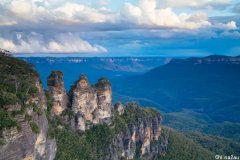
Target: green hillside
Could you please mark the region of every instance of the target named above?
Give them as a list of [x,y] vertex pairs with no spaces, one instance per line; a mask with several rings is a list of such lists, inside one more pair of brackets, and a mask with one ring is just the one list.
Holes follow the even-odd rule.
[[167,153],[165,156],[161,157],[160,156],[160,160],[209,160],[214,159],[214,154],[208,150],[203,148],[200,144],[196,143],[190,139],[186,137],[182,134],[177,132],[172,129],[166,128],[164,128],[163,131],[163,136],[169,136],[169,141]]

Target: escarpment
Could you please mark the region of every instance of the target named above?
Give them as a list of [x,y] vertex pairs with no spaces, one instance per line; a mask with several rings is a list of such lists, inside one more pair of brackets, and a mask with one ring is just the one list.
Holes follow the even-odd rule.
[[56,150],[56,143],[54,139],[49,139],[47,135],[49,126],[48,121],[44,113],[47,109],[47,103],[44,91],[38,75],[32,66],[23,61],[14,58],[8,55],[1,54],[0,57],[0,73],[1,71],[0,80],[0,115],[1,119],[0,134],[0,160],[22,160],[20,159],[29,160],[36,160],[40,159],[53,160],[55,156]]
[[128,103],[124,105],[119,102],[114,105],[112,103],[112,87],[109,81],[105,78],[99,79],[97,83],[93,85],[90,84],[86,76],[81,74],[79,79],[72,87],[68,94],[64,86],[63,73],[59,71],[53,71],[47,79],[48,89],[47,93],[44,90],[38,74],[33,67],[29,64],[5,54],[0,54],[0,115],[1,119],[0,134],[0,160],[34,160],[73,159],[108,160],[131,159],[144,159],[148,160],[156,159],[160,156],[166,154],[168,138],[161,138],[162,133],[161,124],[162,119],[160,113],[150,108],[143,108],[135,103]]
[[[162,118],[158,112],[149,108],[142,108],[136,103],[127,103],[124,108],[124,113],[115,117],[114,125],[116,125],[115,128],[118,132],[114,138],[113,143],[116,148],[117,153],[115,159],[119,159],[123,158],[130,159],[137,159],[141,158],[146,159],[157,159],[161,156],[165,154],[167,149],[168,139],[165,138],[161,139],[161,124]],[[118,126],[120,121],[126,124],[122,126]],[[116,114],[120,114],[118,110],[115,110],[119,113]],[[121,104],[117,104],[118,107]]]
[[[167,139],[160,139],[161,133],[161,124],[162,118],[158,112],[149,108],[142,108],[136,103],[128,103],[124,105],[119,102],[112,106],[112,87],[109,81],[105,78],[100,78],[95,85],[91,85],[88,80],[87,77],[81,74],[79,79],[71,88],[69,92],[69,109],[73,114],[72,119],[69,119],[69,123],[74,131],[80,131],[83,135],[87,133],[86,138],[91,133],[96,131],[96,127],[103,126],[103,130],[100,132],[107,132],[106,138],[111,135],[109,142],[107,145],[97,150],[94,146],[93,153],[101,151],[99,154],[105,154],[100,157],[97,159],[107,159],[116,160],[124,158],[129,159],[135,159],[139,158],[150,159],[156,159],[160,156],[166,154],[167,144]],[[103,133],[98,133],[95,138],[103,139],[103,137],[97,137],[97,135]],[[81,141],[88,141],[87,138]],[[98,145],[97,143],[92,145]]]

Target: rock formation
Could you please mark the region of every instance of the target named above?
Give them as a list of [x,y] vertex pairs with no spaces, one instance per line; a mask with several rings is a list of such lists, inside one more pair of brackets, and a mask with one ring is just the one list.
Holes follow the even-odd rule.
[[[135,124],[133,123],[129,123],[128,126],[129,132],[123,132],[117,137],[118,145],[121,144],[120,148],[122,148],[122,156],[127,158],[128,159],[133,159],[137,157],[145,157],[145,159],[153,159],[157,157],[157,156],[161,154],[165,154],[165,149],[166,145],[164,141],[160,143],[153,143],[151,142],[156,142],[159,140],[161,133],[161,121],[162,119],[159,113],[155,112],[154,115],[149,114],[151,115],[144,117],[138,117]],[[142,109],[135,103],[128,103],[126,106],[126,110],[133,110],[137,112],[141,112]],[[127,113],[128,114],[124,116],[132,116]]]
[[[1,123],[0,134],[0,160],[54,160],[57,150],[57,144],[68,137],[61,137],[61,132],[66,132],[72,127],[73,131],[69,132],[68,135],[76,131],[80,131],[83,133],[74,135],[74,138],[78,138],[85,141],[85,143],[94,143],[87,147],[93,147],[90,151],[97,155],[102,154],[96,158],[102,160],[137,159],[143,159],[152,160],[157,159],[158,156],[166,153],[167,143],[167,139],[161,139],[161,117],[158,111],[147,108],[141,108],[137,103],[129,103],[124,106],[119,102],[112,106],[112,87],[108,80],[104,78],[99,79],[95,85],[91,85],[85,75],[80,75],[80,78],[71,89],[68,96],[64,87],[63,73],[59,71],[53,71],[47,80],[49,97],[46,97],[42,84],[36,71],[27,63],[5,55],[0,55],[0,61],[3,65],[1,67],[0,85],[6,88],[0,88],[0,94],[6,97],[0,100],[0,115],[6,123]],[[58,141],[49,138],[54,133],[60,135],[55,137]],[[109,133],[107,141],[101,134]],[[103,147],[99,148],[102,142],[107,142]],[[94,137],[101,142],[95,144]],[[21,73],[15,72],[20,69]],[[71,127],[66,126],[71,123]],[[51,126],[51,132],[48,131]],[[50,113],[48,109],[52,109]],[[4,89],[11,88],[11,90]],[[89,138],[88,136],[94,136]],[[82,131],[89,130],[85,132]]]
[[47,80],[48,88],[48,93],[52,100],[52,113],[55,115],[59,115],[67,108],[68,102],[68,98],[64,85],[63,77],[63,73],[59,71],[52,71],[50,75]]
[[118,102],[114,105],[114,109],[117,111],[118,115],[122,115],[124,112],[124,108],[122,104],[120,103],[122,102]]
[[[56,144],[55,140],[48,139],[47,135],[48,129],[48,121],[46,117],[43,113],[47,106],[45,95],[44,91],[38,77],[32,77],[35,82],[35,87],[37,88],[37,92],[28,99],[26,103],[27,106],[25,114],[17,114],[14,118],[18,124],[19,128],[15,127],[3,130],[1,136],[0,134],[0,139],[3,144],[0,147],[0,160],[22,160],[20,159],[29,160],[38,160],[42,159],[49,160],[53,160],[55,156],[56,152]],[[24,106],[18,105],[9,106],[7,107],[11,108],[11,112],[21,111]],[[19,107],[21,108],[19,111]]]
[[[88,128],[92,125],[106,123],[110,123],[111,113],[111,94],[112,96],[111,86],[109,82],[105,79],[100,79],[96,85],[95,86],[91,86],[88,81],[88,80],[84,75],[80,75],[80,78],[70,92],[71,98],[70,98],[72,101],[71,106],[74,113],[75,121],[75,126],[77,130],[79,130],[83,131]],[[86,125],[87,122],[90,125]]]
[[[134,103],[127,103],[124,109],[124,113],[118,117],[118,120],[122,121],[121,123],[125,122],[126,126],[122,128],[114,128],[118,130],[117,134],[113,137],[112,141],[109,145],[105,152],[108,153],[104,157],[99,159],[109,160],[129,159],[140,159],[153,160],[157,160],[159,156],[166,154],[168,139],[165,137],[161,137],[161,124],[162,118],[158,112],[151,109],[145,109],[141,108],[138,104]],[[118,106],[121,104],[117,102]],[[118,108],[115,107],[116,112]],[[114,125],[120,125],[118,124],[115,123]],[[119,114],[119,112],[116,113]]]

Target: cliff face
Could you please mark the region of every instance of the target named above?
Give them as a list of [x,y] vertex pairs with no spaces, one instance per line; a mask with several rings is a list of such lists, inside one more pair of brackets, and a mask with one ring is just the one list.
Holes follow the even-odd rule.
[[52,99],[52,113],[55,115],[59,115],[67,108],[68,102],[68,98],[64,85],[63,77],[63,73],[59,71],[52,71],[52,72],[48,78],[47,80],[48,88],[48,93],[49,95]]
[[[3,97],[0,101],[1,111],[1,119],[5,122],[1,123],[0,136],[0,160],[8,160],[25,159],[23,160],[43,159],[50,160],[54,159],[56,151],[56,145],[55,141],[47,138],[48,126],[48,121],[44,113],[47,108],[47,103],[44,91],[42,85],[36,72],[29,65],[24,62],[17,60],[9,56],[0,56],[0,68],[1,72],[0,81],[1,86],[0,92]],[[11,87],[14,90],[10,90]]]
[[99,81],[95,86],[91,86],[89,83],[87,78],[83,75],[81,75],[80,78],[70,92],[72,102],[71,105],[72,109],[74,113],[74,125],[76,130],[79,130],[84,131],[89,128],[93,125],[105,123],[110,123],[111,113],[111,97],[112,93],[110,84],[107,80],[103,79],[99,80]]
[[[129,159],[135,159],[139,158],[150,159],[156,159],[161,155],[165,154],[167,146],[167,140],[160,140],[161,132],[161,117],[159,113],[151,109],[143,108],[139,107],[139,105],[135,103],[129,103],[124,106],[119,102],[112,106],[112,87],[108,80],[104,78],[99,79],[97,83],[94,85],[89,84],[87,77],[81,74],[79,80],[72,87],[69,93],[70,105],[70,109],[73,113],[73,118],[71,122],[73,130],[81,131],[87,137],[97,131],[96,127],[103,125],[101,133],[95,133],[96,137],[93,138],[101,139],[105,138],[111,140],[104,146],[102,146],[96,142],[92,145],[100,149],[93,148],[91,149],[93,153],[101,154],[103,156],[98,156],[98,159],[102,159],[117,160],[122,158]],[[82,141],[90,144],[93,142],[88,142],[88,139],[83,138]],[[101,134],[105,133],[108,135],[103,135]],[[55,82],[57,80],[51,79]],[[97,136],[101,135],[103,136],[98,137]],[[56,76],[51,76],[57,78]]]
[[126,158],[129,159],[136,159],[140,158],[149,159],[156,159],[160,156],[165,154],[166,152],[168,140],[166,139],[160,139],[161,133],[161,123],[162,119],[159,113],[150,109],[144,109],[140,108],[138,104],[134,103],[128,103],[125,107],[125,111],[123,115],[117,118],[124,119],[126,124],[126,128],[120,132],[116,134],[116,136],[113,140],[113,144],[117,147],[117,151],[114,159]]
[[[166,152],[167,140],[161,138],[161,117],[159,113],[149,108],[141,108],[135,103],[129,103],[125,106],[120,103],[112,105],[112,87],[108,80],[104,78],[99,79],[95,85],[90,85],[87,78],[82,74],[78,80],[67,95],[65,88],[64,89],[63,73],[58,71],[53,71],[48,78],[48,100],[42,85],[39,76],[32,66],[24,62],[3,54],[0,57],[0,69],[1,73],[0,78],[0,115],[1,119],[0,134],[0,160],[53,160],[56,155],[56,159],[93,159],[108,160],[131,159],[155,159]],[[73,147],[66,147],[66,145],[77,145]],[[84,150],[84,153],[79,154],[79,150]],[[74,148],[78,148],[76,155],[72,154],[77,150]],[[75,133],[81,130],[81,134]]]

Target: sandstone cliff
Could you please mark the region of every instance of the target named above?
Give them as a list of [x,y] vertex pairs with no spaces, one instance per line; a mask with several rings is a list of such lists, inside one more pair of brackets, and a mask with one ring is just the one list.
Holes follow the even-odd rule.
[[48,93],[49,95],[52,99],[52,113],[55,115],[59,115],[67,108],[68,102],[68,97],[64,86],[63,73],[59,71],[52,71],[52,72],[48,78],[47,80],[48,88]]
[[2,121],[0,128],[0,160],[37,160],[70,159],[114,160],[125,159],[138,159],[140,158],[149,160],[156,159],[160,156],[165,154],[167,148],[168,140],[161,137],[161,124],[162,118],[158,112],[150,108],[141,108],[137,103],[128,103],[124,105],[119,102],[112,106],[112,87],[109,81],[105,78],[99,79],[97,83],[93,85],[90,84],[86,76],[80,74],[80,78],[67,94],[64,86],[63,73],[59,71],[53,71],[48,78],[48,95],[46,98],[39,76],[32,66],[20,60],[18,60],[4,53],[0,57],[0,71],[1,69],[0,82],[0,116]]
[[76,130],[84,131],[89,128],[93,125],[106,123],[110,123],[111,113],[111,107],[112,109],[111,102],[111,95],[112,97],[111,84],[105,79],[100,79],[97,84],[93,86],[89,84],[87,77],[83,75],[80,75],[80,78],[72,88],[70,92],[71,106],[72,109],[74,113],[74,125]]
[[[162,118],[158,112],[149,108],[142,108],[136,103],[128,103],[124,106],[119,102],[112,106],[112,88],[110,82],[104,78],[99,79],[95,85],[91,85],[88,81],[87,77],[81,74],[79,79],[71,88],[69,95],[70,104],[68,109],[70,109],[73,113],[73,120],[67,124],[72,124],[72,129],[75,131],[83,131],[80,133],[84,135],[81,140],[83,144],[85,140],[86,142],[91,144],[88,139],[89,135],[96,134],[94,138],[104,139],[102,143],[98,143],[96,139],[92,149],[93,154],[100,155],[96,158],[105,160],[131,159],[143,158],[146,159],[156,159],[160,156],[166,154],[168,139],[161,139],[161,124]],[[64,130],[64,124],[66,124],[65,117],[63,114],[63,124],[59,126],[59,121],[58,123],[58,127],[62,128],[59,130]],[[55,76],[51,76],[55,82],[54,78],[59,78]],[[104,142],[109,142],[103,146]],[[61,131],[58,130],[56,134]],[[108,135],[101,135],[105,133]],[[83,149],[86,146],[82,146]]]
[[[137,159],[141,158],[148,159],[158,159],[162,155],[166,154],[168,139],[161,139],[161,123],[162,119],[159,113],[149,108],[142,108],[136,103],[126,103],[124,114],[120,116],[115,117],[115,125],[118,125],[119,121],[125,121],[125,127],[121,128],[113,139],[113,145],[116,146],[114,157],[108,159],[119,159],[123,158],[130,159]],[[116,129],[118,130],[118,126]]]
[[0,131],[0,160],[34,160],[43,159],[50,160],[54,159],[56,151],[56,144],[54,140],[48,139],[47,135],[48,129],[48,121],[44,113],[47,108],[47,103],[44,91],[38,75],[32,67],[28,64],[22,61],[15,59],[10,56],[0,55],[0,73],[1,71],[0,82],[1,87],[0,90],[1,97],[0,99],[1,119],[2,121]]

